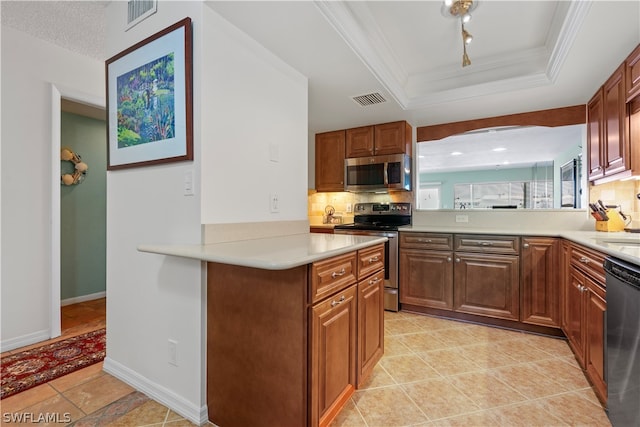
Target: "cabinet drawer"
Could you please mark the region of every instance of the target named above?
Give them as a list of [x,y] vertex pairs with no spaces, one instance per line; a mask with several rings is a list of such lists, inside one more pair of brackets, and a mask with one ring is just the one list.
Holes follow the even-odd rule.
[[357,282],[357,252],[351,252],[349,253],[313,263],[311,269],[311,290],[310,295],[312,304],[319,301]]
[[603,264],[605,257],[604,255],[581,246],[573,245],[571,247],[571,253],[570,260],[571,264],[593,278],[599,283],[605,284],[605,277]]
[[379,270],[384,269],[385,263],[385,247],[383,243],[369,248],[358,250],[358,279],[360,280]]
[[477,235],[456,235],[454,240],[455,246],[455,251],[476,252],[496,254],[504,254],[515,255],[519,254],[520,242],[520,238],[516,236],[499,236],[493,235],[489,236]]
[[420,233],[406,232],[404,233],[400,233],[400,247],[405,248],[419,249],[438,250],[443,250],[445,251],[453,249],[453,234]]

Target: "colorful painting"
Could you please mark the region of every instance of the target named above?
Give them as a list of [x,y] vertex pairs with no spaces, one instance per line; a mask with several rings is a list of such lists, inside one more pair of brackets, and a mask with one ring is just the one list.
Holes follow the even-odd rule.
[[193,160],[192,68],[192,30],[190,18],[186,18],[145,39],[106,61],[106,71],[108,136],[107,169],[111,170],[187,160]]
[[174,53],[169,54],[122,75],[117,78],[117,103],[118,149],[175,137],[174,73]]

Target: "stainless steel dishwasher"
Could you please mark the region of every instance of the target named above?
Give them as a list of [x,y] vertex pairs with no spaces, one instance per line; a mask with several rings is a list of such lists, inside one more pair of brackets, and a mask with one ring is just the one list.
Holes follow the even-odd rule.
[[606,279],[606,298],[607,302],[606,321],[606,366],[608,395],[607,402],[607,414],[614,427],[640,426],[640,267],[614,258],[607,258],[604,263]]

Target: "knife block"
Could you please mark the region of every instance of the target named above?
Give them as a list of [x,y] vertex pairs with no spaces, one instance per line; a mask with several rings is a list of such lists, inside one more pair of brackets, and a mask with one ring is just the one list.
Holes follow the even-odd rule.
[[596,230],[599,231],[607,232],[624,231],[625,225],[620,215],[617,210],[611,209],[607,209],[606,212],[610,220],[604,221],[596,221]]

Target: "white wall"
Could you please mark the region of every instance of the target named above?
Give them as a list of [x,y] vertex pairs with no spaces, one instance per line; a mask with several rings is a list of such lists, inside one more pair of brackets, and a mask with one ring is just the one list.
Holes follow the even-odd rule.
[[[159,2],[158,12],[129,31],[123,31],[126,2],[112,2],[108,7],[108,57],[187,16],[193,20],[194,72],[194,161],[107,172],[107,355],[105,370],[128,382],[196,423],[206,420],[206,281],[204,264],[196,261],[139,252],[135,249],[139,243],[199,243],[202,239],[201,224],[306,220],[307,144],[307,88],[305,79],[225,21],[201,2]],[[183,196],[183,174],[189,170],[194,170],[196,196]],[[170,366],[167,359],[169,338],[178,342],[178,366]],[[268,211],[268,194],[276,190],[280,195],[280,212],[274,215]],[[270,162],[268,148],[271,143],[278,146],[279,162]]]
[[[186,17],[191,17],[193,25],[194,160],[107,172],[107,358],[104,365],[105,370],[122,379],[195,422],[199,422],[206,411],[203,379],[205,375],[204,357],[205,291],[203,271],[201,262],[141,253],[136,250],[137,244],[153,242],[198,243],[201,238],[199,175],[201,164],[201,102],[202,2],[166,2],[159,3],[157,12],[128,31],[124,31],[127,2],[112,2],[107,7],[107,57],[111,57],[138,42]],[[183,191],[184,173],[194,171],[195,196],[184,196]],[[168,339],[177,341],[177,367],[168,363]]]
[[51,140],[51,84],[71,88],[92,98],[104,98],[104,62],[76,54],[6,26],[1,27],[1,52],[2,58],[1,81],[2,100],[1,117],[1,149],[2,193],[1,234],[1,345],[2,351],[50,338],[51,267],[51,181],[52,177]]
[[[202,224],[300,220],[307,220],[307,153],[308,149],[307,94],[307,79],[226,21],[211,9],[205,7],[203,66],[207,76],[202,79],[203,106],[202,115],[203,159],[202,178]],[[279,202],[279,212],[271,213],[269,207],[269,195],[276,192]]]

